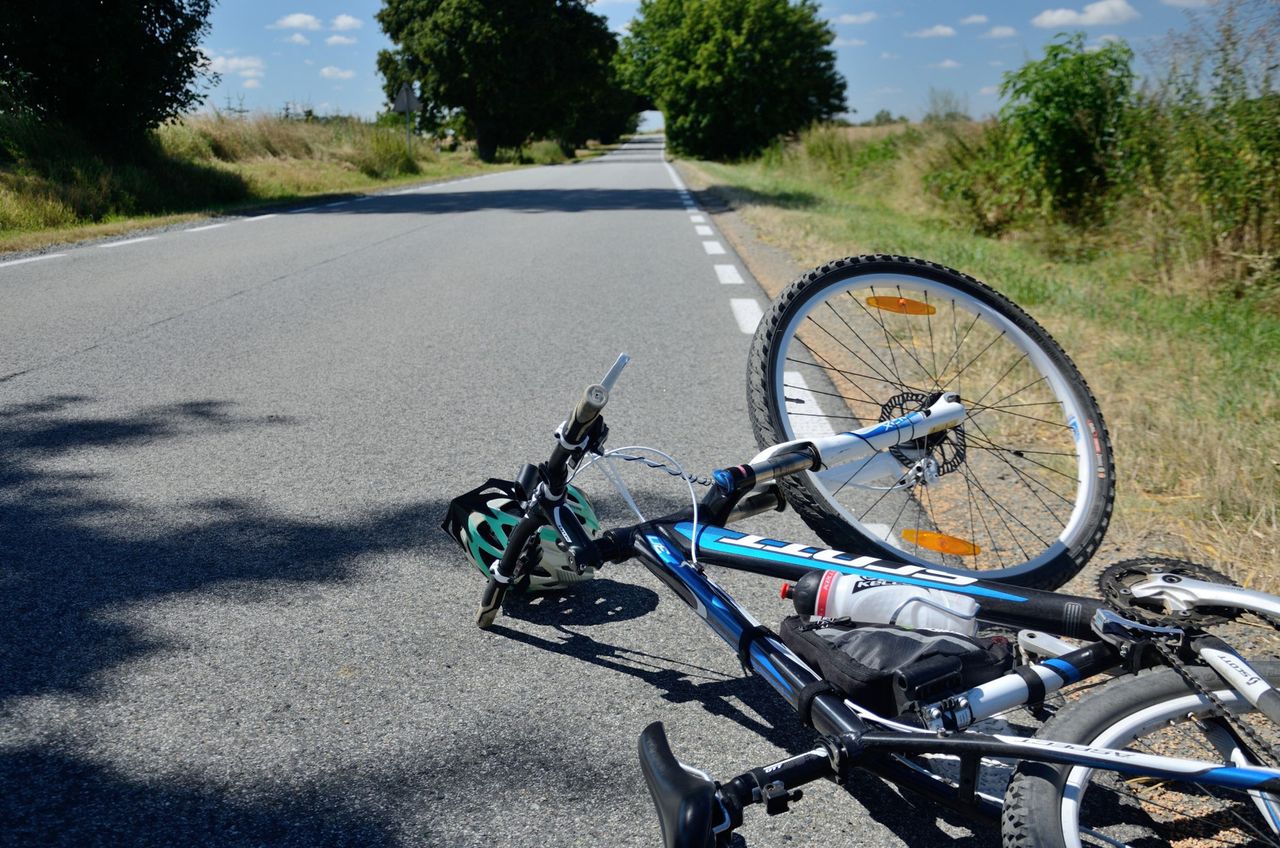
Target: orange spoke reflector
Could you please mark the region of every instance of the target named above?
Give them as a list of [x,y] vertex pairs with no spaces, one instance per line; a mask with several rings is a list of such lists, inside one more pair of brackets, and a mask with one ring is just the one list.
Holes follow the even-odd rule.
[[903,297],[883,296],[872,296],[865,298],[868,304],[875,308],[896,313],[912,315],[932,315],[936,313],[936,308],[928,303]]
[[958,556],[976,556],[982,551],[978,545],[962,539],[933,531],[910,529],[903,529],[900,534],[904,540],[924,548],[947,554]]

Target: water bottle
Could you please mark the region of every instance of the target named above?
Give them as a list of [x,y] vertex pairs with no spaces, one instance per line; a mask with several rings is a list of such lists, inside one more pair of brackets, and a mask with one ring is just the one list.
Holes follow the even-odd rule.
[[930,588],[903,584],[827,570],[807,574],[793,586],[785,584],[781,596],[792,599],[797,612],[802,615],[823,618],[847,618],[858,624],[887,624],[906,628],[953,632],[973,637],[977,630],[977,603],[967,596]]

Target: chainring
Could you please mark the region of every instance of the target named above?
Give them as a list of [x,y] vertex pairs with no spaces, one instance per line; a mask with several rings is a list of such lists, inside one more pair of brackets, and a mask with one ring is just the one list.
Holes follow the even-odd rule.
[[1153,577],[1185,578],[1234,585],[1234,581],[1206,566],[1180,559],[1157,557],[1140,557],[1116,563],[1102,572],[1098,582],[1101,595],[1112,608],[1129,618],[1156,625],[1184,627],[1188,625],[1203,627],[1217,625],[1236,619],[1243,612],[1236,608],[1203,606],[1185,611],[1169,611],[1155,598],[1136,599],[1129,588]]

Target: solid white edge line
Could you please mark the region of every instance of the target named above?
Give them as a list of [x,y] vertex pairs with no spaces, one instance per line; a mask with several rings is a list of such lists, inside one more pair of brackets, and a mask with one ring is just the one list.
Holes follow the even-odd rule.
[[679,191],[685,191],[688,189],[678,174],[670,163],[664,161],[664,165],[675,187]]
[[291,210],[288,210],[292,213],[299,213],[312,211],[319,207],[313,206],[309,207],[305,207]]
[[0,262],[0,267],[4,267],[29,263],[49,259],[65,256],[65,253],[56,253]]
[[743,284],[744,280],[737,268],[733,265],[729,264],[717,264],[714,266],[718,279],[721,284]]
[[702,244],[706,253],[709,255],[721,255],[726,253],[724,246],[718,241],[703,241]]
[[226,226],[228,222],[220,222],[186,229],[184,232],[199,232],[209,230]]
[[248,217],[243,220],[247,221],[258,221],[267,219],[277,217],[279,213],[270,213],[261,215]]
[[715,234],[710,226],[702,225],[696,225],[695,230],[696,234],[700,236],[711,236]]
[[146,236],[105,244],[99,245],[100,248],[112,248],[134,244],[156,239],[156,236]]
[[338,201],[333,203],[324,204],[324,208],[330,208],[345,205],[351,201]]
[[731,298],[730,303],[734,318],[743,334],[753,334],[763,316],[763,312],[758,302],[753,298]]

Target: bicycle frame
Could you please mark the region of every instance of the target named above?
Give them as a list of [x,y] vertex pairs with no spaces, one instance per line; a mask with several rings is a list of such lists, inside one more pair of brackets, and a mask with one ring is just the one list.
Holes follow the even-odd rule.
[[[1270,793],[1280,792],[1280,770],[1164,757],[1036,739],[953,731],[1021,704],[1031,703],[1068,684],[1113,669],[1123,661],[1119,651],[1105,642],[1094,642],[1061,657],[1040,661],[923,710],[942,733],[908,727],[867,712],[825,688],[820,676],[706,574],[704,567],[712,565],[795,581],[811,570],[831,569],[894,583],[921,586],[969,595],[981,603],[980,618],[991,623],[1025,626],[1067,637],[1094,638],[1089,622],[1103,604],[1093,599],[1007,586],[966,575],[757,536],[709,525],[693,526],[687,515],[679,514],[612,532],[631,541],[630,552],[698,614],[716,634],[737,651],[744,666],[760,676],[827,740],[822,747],[740,776],[747,788],[734,799],[721,798],[729,828],[741,823],[741,808],[759,800],[764,776],[789,791],[801,783],[842,774],[851,767],[863,768],[972,817],[992,821],[999,810],[999,800],[977,794],[974,774],[956,786],[891,755],[938,754],[960,757],[963,769],[975,773],[979,757],[1022,759],[1108,770],[1152,778],[1190,780],[1200,784]],[[892,728],[874,731],[873,723]],[[695,535],[698,557],[693,562]]]
[[[1016,706],[1033,703],[1071,683],[1114,669],[1126,660],[1135,669],[1144,652],[1128,650],[1145,639],[1183,635],[1177,628],[1155,628],[1121,618],[1094,599],[1021,588],[981,579],[969,572],[898,562],[733,531],[714,523],[694,523],[697,514],[725,523],[781,504],[778,495],[760,489],[781,476],[868,463],[887,449],[957,425],[966,413],[957,395],[941,395],[926,409],[855,431],[774,446],[757,455],[750,463],[713,472],[715,484],[699,506],[667,517],[609,531],[593,542],[570,510],[562,509],[568,466],[577,466],[589,451],[600,453],[606,430],[598,416],[627,357],[621,356],[602,385],[591,386],[558,432],[551,459],[541,467],[525,466],[520,475],[524,515],[507,541],[501,561],[492,564],[477,624],[491,625],[526,544],[540,525],[551,524],[579,569],[637,558],[735,650],[743,666],[769,683],[822,737],[821,747],[719,783],[674,759],[659,722],[641,736],[641,764],[662,820],[667,846],[702,844],[741,825],[743,808],[763,802],[772,815],[800,796],[794,787],[825,777],[841,781],[850,768],[860,767],[972,817],[995,820],[1001,801],[977,792],[977,774],[982,757],[1028,760],[1244,790],[1272,806],[1280,789],[1280,769],[1170,758],[1124,750],[970,732],[964,729]],[[1003,676],[932,704],[917,705],[924,727],[911,726],[875,714],[847,700],[705,573],[707,564],[790,580],[821,570],[963,594],[979,602],[979,619],[993,623],[1095,641],[1060,655],[1019,667]],[[1266,713],[1280,716],[1280,695],[1220,640],[1207,637],[1195,648],[1229,685]],[[1206,583],[1216,603],[1280,614],[1280,599]],[[935,754],[959,758],[960,776],[955,786],[905,758],[909,754]],[[1183,585],[1179,603],[1195,606],[1196,587]]]

